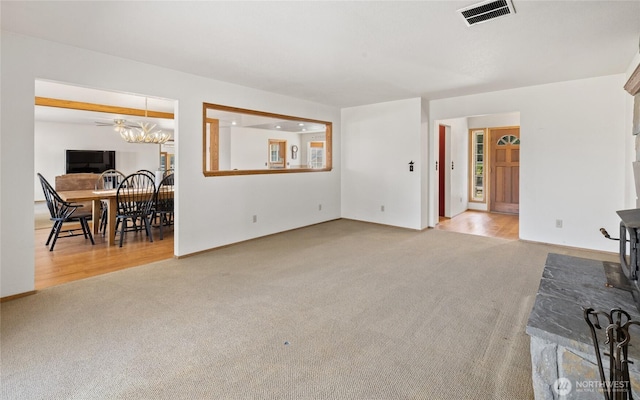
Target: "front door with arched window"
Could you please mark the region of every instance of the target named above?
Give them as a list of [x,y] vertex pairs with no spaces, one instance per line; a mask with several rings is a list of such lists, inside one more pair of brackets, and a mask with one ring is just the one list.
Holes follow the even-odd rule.
[[491,211],[517,214],[519,211],[519,167],[520,137],[519,128],[510,128],[508,129],[498,129],[490,131],[491,154],[490,209]]

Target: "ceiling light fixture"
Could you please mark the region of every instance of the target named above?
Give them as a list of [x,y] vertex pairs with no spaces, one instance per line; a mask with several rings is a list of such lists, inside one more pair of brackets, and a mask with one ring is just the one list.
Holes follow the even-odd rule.
[[114,130],[119,133],[123,132],[122,131],[127,129],[126,122],[126,120],[122,119],[115,119],[114,122]]
[[[138,122],[138,127],[123,129],[119,130],[121,136],[126,142],[131,143],[158,144],[164,144],[171,138],[170,134],[159,129],[155,130],[157,124],[153,124],[145,122]],[[145,98],[145,118],[148,118],[147,103],[149,99]]]

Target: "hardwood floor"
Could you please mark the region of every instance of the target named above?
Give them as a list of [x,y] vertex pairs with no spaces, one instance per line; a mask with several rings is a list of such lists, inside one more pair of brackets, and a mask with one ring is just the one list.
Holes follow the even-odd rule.
[[164,239],[159,240],[159,232],[158,228],[152,228],[154,242],[150,244],[144,232],[126,232],[125,241],[122,248],[116,246],[108,246],[106,237],[99,234],[94,236],[95,246],[81,236],[59,239],[52,253],[45,245],[50,229],[35,229],[35,289],[37,290],[72,281],[149,263],[173,257],[174,251],[173,227],[163,227]]
[[450,219],[441,217],[439,222],[435,229],[493,237],[514,240],[519,239],[519,216],[514,214],[503,214],[469,210]]

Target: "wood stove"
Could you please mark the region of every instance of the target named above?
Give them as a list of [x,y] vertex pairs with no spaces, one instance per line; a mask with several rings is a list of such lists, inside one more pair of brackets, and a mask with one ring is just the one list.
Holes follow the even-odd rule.
[[622,270],[629,282],[629,287],[637,309],[640,311],[640,286],[639,282],[640,270],[640,213],[640,209],[619,210],[617,213],[621,219],[620,225],[619,254]]

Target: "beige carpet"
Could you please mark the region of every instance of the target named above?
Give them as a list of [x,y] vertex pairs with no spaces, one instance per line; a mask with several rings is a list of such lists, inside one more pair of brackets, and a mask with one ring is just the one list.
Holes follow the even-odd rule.
[[614,260],[613,255],[574,251],[550,246],[432,230],[418,232],[346,220],[339,220],[248,242],[179,260],[169,260],[54,287],[1,305],[1,398],[6,399],[516,399],[533,399],[530,373],[529,340],[524,330],[548,251]]

